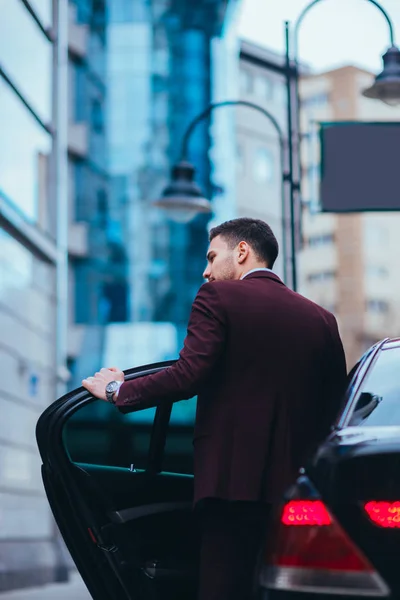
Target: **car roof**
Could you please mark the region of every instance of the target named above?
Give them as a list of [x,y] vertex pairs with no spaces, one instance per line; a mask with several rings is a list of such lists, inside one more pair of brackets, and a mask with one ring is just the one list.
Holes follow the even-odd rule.
[[400,346],[400,337],[396,337],[398,338],[389,338],[386,340],[385,341],[381,348],[383,350],[391,349]]

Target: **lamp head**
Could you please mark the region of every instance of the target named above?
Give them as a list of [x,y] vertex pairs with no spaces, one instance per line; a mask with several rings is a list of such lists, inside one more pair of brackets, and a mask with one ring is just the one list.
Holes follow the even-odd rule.
[[192,164],[186,161],[179,161],[172,169],[170,182],[164,190],[161,197],[152,203],[153,205],[162,208],[167,211],[171,219],[180,223],[188,223],[198,214],[212,212],[212,206],[209,200],[204,197],[199,186],[195,183],[194,178],[195,170]]
[[362,92],[365,97],[374,99],[378,99],[391,106],[395,106],[400,104],[400,51],[398,47],[392,45],[382,57],[384,66],[382,72],[376,76],[374,84]]

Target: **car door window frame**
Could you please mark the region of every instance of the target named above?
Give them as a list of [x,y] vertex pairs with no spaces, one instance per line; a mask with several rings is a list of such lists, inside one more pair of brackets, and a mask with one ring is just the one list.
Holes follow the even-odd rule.
[[[63,441],[63,432],[69,420],[77,411],[91,403],[101,401],[91,397],[89,393],[83,388],[79,388],[70,392],[51,405],[38,421],[36,433],[38,441],[42,439],[39,448],[48,445],[49,441],[43,443],[44,436],[49,440],[58,438],[61,444],[56,444],[56,454],[59,450],[71,464],[72,462],[68,450]],[[153,422],[145,467],[145,471],[155,473],[160,472],[162,463],[169,421],[173,402],[163,402],[153,405],[156,409]],[[133,368],[125,371],[125,380],[128,381],[158,372],[170,366],[177,361],[173,360]],[[42,425],[45,415],[51,426],[44,429]],[[149,408],[149,406],[139,407],[131,412],[137,412]],[[57,459],[63,461],[62,457],[58,455]],[[43,461],[46,457],[42,456]]]
[[348,426],[357,403],[362,385],[366,378],[370,370],[376,362],[384,345],[385,345],[389,338],[386,338],[374,346],[362,357],[360,364],[349,384],[349,387],[353,381],[354,383],[353,387],[348,396],[346,404],[344,409],[338,420],[335,430],[340,430]]

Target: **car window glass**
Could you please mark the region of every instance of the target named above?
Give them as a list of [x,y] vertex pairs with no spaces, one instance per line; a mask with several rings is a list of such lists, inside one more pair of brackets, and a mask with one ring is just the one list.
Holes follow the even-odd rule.
[[154,408],[124,415],[120,413],[116,407],[103,401],[95,401],[79,410],[70,418],[64,429],[63,440],[70,457],[73,462],[125,467],[129,468],[132,464],[139,469],[145,468],[150,445],[151,433],[155,412]]
[[196,397],[186,401],[177,402],[173,404],[164,453],[164,457],[162,467],[164,471],[191,474],[193,473],[193,431],[196,409]]
[[400,426],[400,379],[398,374],[400,367],[400,348],[390,348],[392,349],[382,350],[362,385],[348,425],[354,426],[359,425],[371,427],[382,426]]

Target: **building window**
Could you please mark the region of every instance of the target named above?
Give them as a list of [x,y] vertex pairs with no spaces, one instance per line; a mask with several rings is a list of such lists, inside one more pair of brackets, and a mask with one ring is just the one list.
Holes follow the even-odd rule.
[[106,227],[108,220],[108,200],[107,195],[104,190],[99,190],[97,193],[97,211],[99,222],[102,227]]
[[324,235],[320,235],[310,236],[308,239],[308,245],[311,247],[318,247],[334,243],[334,235],[332,234],[322,234]]
[[254,83],[255,93],[260,99],[269,100],[272,98],[273,92],[273,85],[270,79],[264,76],[257,76]]
[[287,97],[288,93],[286,85],[280,80],[276,80],[274,87],[274,91],[275,101],[281,105],[283,107],[287,106],[287,102],[288,98]]
[[388,238],[388,232],[386,228],[378,225],[374,222],[368,221],[365,225],[365,231],[364,238],[366,246],[375,245],[381,245],[386,243]]
[[383,300],[372,299],[367,301],[366,306],[368,312],[376,314],[384,314],[388,313],[389,309],[389,303]]
[[336,273],[333,271],[325,271],[323,272],[319,272],[310,274],[307,276],[307,280],[309,283],[322,282],[326,282],[334,280],[336,277]]
[[0,154],[1,177],[0,182],[0,194],[7,197],[28,219],[35,222],[38,216],[40,205],[46,206],[46,187],[43,174],[44,157],[49,156],[51,151],[51,137],[46,130],[42,128],[7,84],[0,77],[0,129],[1,133]]
[[381,278],[386,278],[388,275],[388,271],[386,267],[375,265],[367,265],[366,268],[366,272],[367,276]]
[[[51,122],[51,100],[52,44],[42,33],[22,2],[1,2],[2,18],[0,24],[0,44],[1,66],[9,76],[20,92],[44,122]],[[3,14],[7,9],[7,19]],[[6,139],[2,130],[2,139]],[[14,36],[13,31],[19,32]],[[29,58],[34,56],[34,60]]]
[[260,183],[271,182],[273,178],[274,161],[272,154],[269,149],[261,147],[256,149],[253,165],[253,171],[254,179]]
[[329,94],[324,92],[317,94],[308,97],[304,97],[301,101],[301,105],[305,108],[316,108],[320,107],[325,106],[329,103]]
[[91,119],[92,127],[94,131],[98,133],[102,133],[104,129],[104,116],[102,104],[99,100],[93,100],[92,102]]
[[240,72],[240,91],[244,94],[250,94],[253,92],[254,82],[253,76],[251,72],[249,70],[245,69],[241,69]]
[[41,22],[45,27],[50,27],[52,24],[52,0],[30,0],[30,4]]

